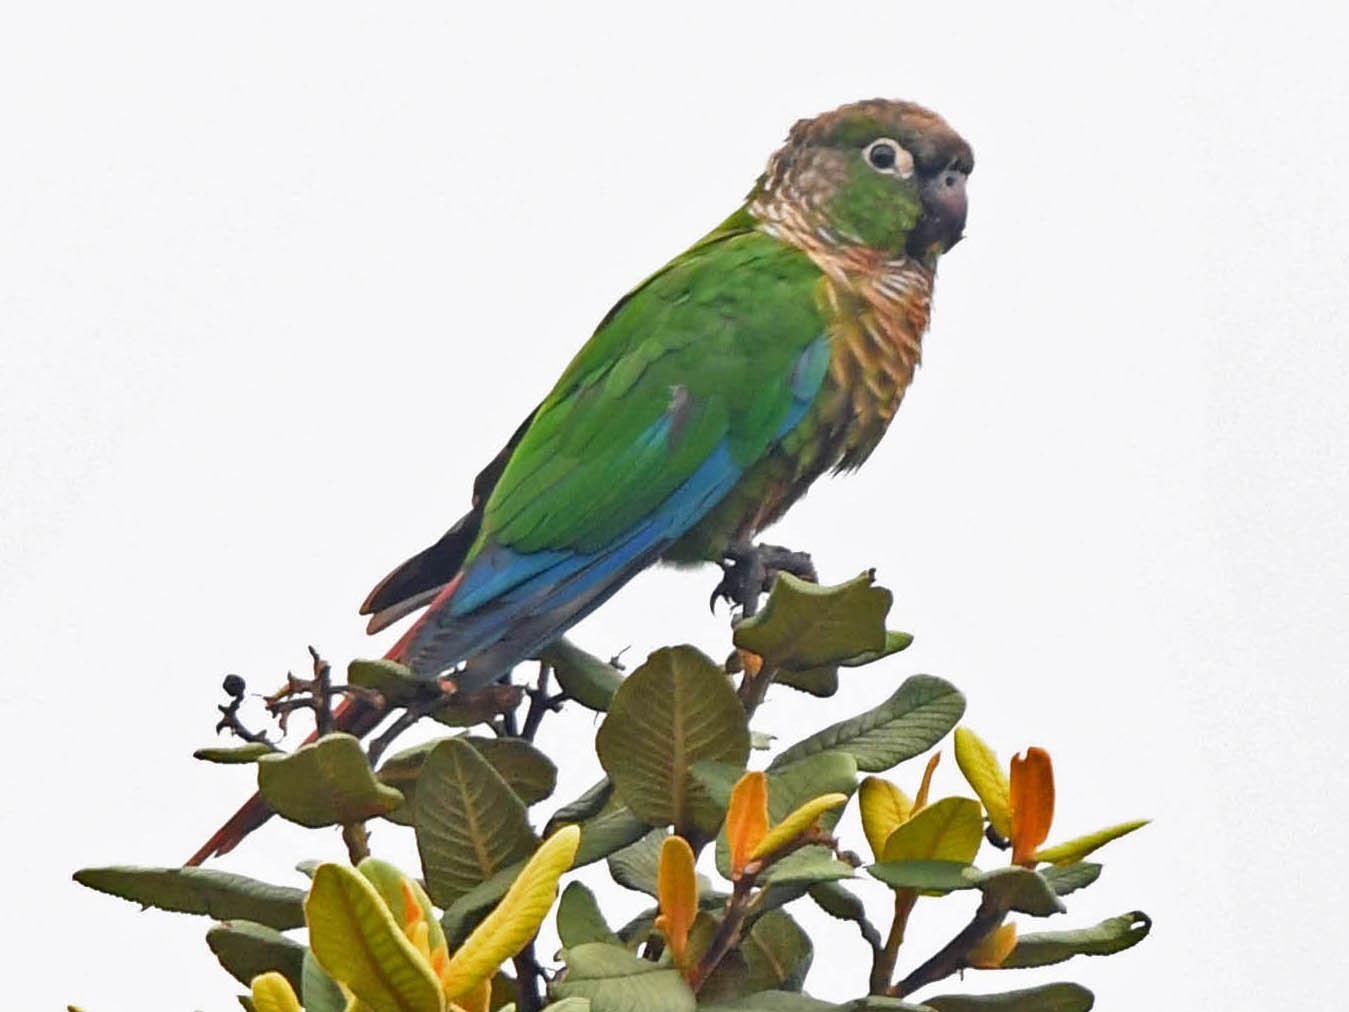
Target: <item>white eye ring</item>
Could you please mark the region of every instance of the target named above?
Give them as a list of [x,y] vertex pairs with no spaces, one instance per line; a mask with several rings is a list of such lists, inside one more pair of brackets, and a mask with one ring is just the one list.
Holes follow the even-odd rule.
[[869,167],[878,172],[904,179],[910,178],[914,171],[914,162],[912,154],[892,138],[879,138],[868,145],[863,151],[863,156]]

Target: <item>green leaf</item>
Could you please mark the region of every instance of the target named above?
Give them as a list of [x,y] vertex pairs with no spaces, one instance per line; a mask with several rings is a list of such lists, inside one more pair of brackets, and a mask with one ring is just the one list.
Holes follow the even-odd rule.
[[650,825],[632,813],[630,809],[615,797],[597,814],[581,823],[582,839],[573,867],[578,868],[606,857],[639,840],[652,829]]
[[265,743],[257,742],[234,747],[210,747],[194,750],[193,757],[200,760],[221,764],[244,764],[256,762],[261,757],[272,754],[275,750]]
[[357,659],[349,663],[347,673],[348,682],[353,685],[380,693],[390,707],[404,706],[416,700],[425,692],[427,683],[417,678],[407,666],[385,659]]
[[1075,863],[1105,844],[1147,825],[1150,820],[1143,819],[1119,824],[1057,845],[1053,847],[1037,850],[1034,856],[1035,860],[1060,865]]
[[1088,862],[1078,862],[1073,864],[1047,867],[1038,871],[1050,884],[1055,893],[1061,897],[1092,884],[1098,878],[1102,868],[1100,864]]
[[451,954],[440,978],[445,997],[454,1000],[469,994],[485,981],[489,981],[503,962],[521,951],[535,935],[553,904],[560,878],[570,868],[580,840],[579,827],[570,826],[561,829],[541,843],[525,864],[501,901]]
[[773,677],[774,684],[781,684],[819,698],[829,698],[837,693],[839,686],[837,665],[827,665],[798,671],[790,668],[777,669]]
[[951,684],[935,676],[917,675],[907,679],[891,697],[875,708],[855,717],[833,725],[796,743],[779,754],[769,766],[770,771],[818,753],[834,750],[851,754],[862,772],[880,772],[925,751],[942,738],[959,720],[965,708],[964,696]]
[[74,880],[87,887],[145,905],[171,911],[207,915],[218,920],[252,920],[280,931],[304,926],[303,902],[306,894],[301,890],[262,882],[235,874],[197,867],[163,868],[114,867],[81,869],[74,874]]
[[439,1012],[444,1007],[439,980],[397,924],[373,885],[350,867],[326,862],[316,870],[313,885],[305,904],[311,947],[322,968],[337,980],[346,984],[359,999],[376,1009],[398,1012]]
[[381,784],[374,778],[357,738],[342,732],[327,735],[288,754],[271,754],[258,760],[258,788],[264,799],[273,810],[288,820],[313,828],[336,824],[345,825],[388,813],[404,802],[398,791]]
[[436,918],[436,913],[426,892],[416,880],[405,875],[395,866],[378,858],[366,857],[356,868],[375,888],[392,914],[396,923],[404,925],[410,921],[404,889],[405,885],[417,904],[420,917],[428,923],[429,931],[428,943],[431,950],[448,943]]
[[911,634],[895,631],[887,631],[885,645],[879,650],[867,651],[832,664],[799,670],[785,668],[778,671],[774,678],[775,683],[786,685],[818,697],[828,697],[834,695],[838,688],[838,672],[840,667],[857,667],[866,665],[907,648],[913,641]]
[[579,648],[564,637],[543,650],[539,659],[551,666],[561,686],[568,696],[587,708],[599,712],[606,712],[624,676],[617,668]]
[[[474,747],[500,775],[527,807],[550,796],[556,784],[557,769],[550,759],[528,742],[517,738],[488,738],[461,736],[461,740]],[[399,790],[405,798],[405,804],[386,816],[391,822],[411,826],[414,822],[416,782],[426,758],[443,738],[426,742],[400,752],[385,761],[377,773],[380,782]]]
[[[735,998],[709,1005],[699,1005],[707,1012],[855,1012],[857,1003],[851,1002],[840,1005],[827,1002],[799,993],[784,991],[769,990]],[[892,1007],[898,1010],[910,1010],[914,1012],[922,1012],[921,1007],[897,1004]]]
[[597,753],[618,794],[637,816],[652,825],[674,825],[681,835],[710,834],[718,827],[724,815],[690,770],[698,760],[713,759],[744,765],[748,757],[749,737],[745,712],[722,669],[695,648],[685,646],[658,650],[619,687],[596,738]]
[[[857,786],[857,764],[850,754],[830,751],[818,753],[777,769],[770,768],[766,776],[770,825],[775,826],[802,805],[823,794],[838,792],[851,795]],[[709,793],[724,807],[723,795],[729,799],[729,788],[724,787],[726,780],[730,779],[733,768],[723,764],[699,763],[694,773],[708,786]],[[724,826],[718,836],[716,848],[716,865],[721,875],[730,878],[730,850]],[[840,807],[825,812],[820,818],[820,825],[828,832],[836,825],[844,810]],[[734,778],[743,774],[743,769]]]
[[1015,991],[984,995],[945,995],[923,1000],[925,1005],[935,1012],[1087,1012],[1094,1006],[1094,996],[1085,988],[1074,983],[1058,982]]
[[970,865],[938,860],[912,860],[873,864],[867,868],[872,876],[894,888],[913,888],[936,894],[977,887],[990,900],[1005,910],[1012,910],[1044,917],[1065,909],[1049,882],[1037,872],[1019,867],[1006,867],[984,872]]
[[[651,830],[641,839],[609,856],[608,863],[610,874],[617,883],[629,889],[658,898],[659,865],[662,847],[669,834],[663,829]],[[699,896],[705,896],[711,892],[711,883],[700,873],[695,879]]]
[[810,938],[788,914],[780,910],[773,910],[759,918],[740,945],[748,970],[745,989],[752,992],[774,989],[799,992],[812,961],[813,946]]
[[1105,920],[1089,928],[1054,932],[1029,933],[1019,937],[1016,946],[1003,962],[1000,968],[1017,968],[1049,965],[1063,961],[1075,955],[1109,955],[1134,946],[1149,934],[1152,920],[1139,910],[1133,912]]
[[416,786],[414,814],[417,842],[429,894],[444,909],[469,891],[502,870],[529,857],[539,844],[528,824],[524,804],[473,745],[458,737],[440,741],[426,758]]
[[859,898],[838,881],[826,881],[813,884],[808,889],[809,896],[825,912],[836,919],[850,921],[856,924],[862,937],[875,949],[880,949],[883,943],[879,932],[866,915],[865,906]]
[[582,831],[581,844],[573,864],[574,869],[592,863],[636,841],[646,834],[652,827],[638,818],[614,795],[612,783],[606,777],[578,798],[560,809],[549,820],[543,832],[546,837],[562,825],[580,823]]
[[580,997],[589,998],[593,1012],[693,1012],[696,1004],[694,996],[675,968],[654,963],[636,957],[623,948],[605,943],[589,943],[563,950],[562,956],[567,966],[566,974],[550,986],[551,995],[556,998]]
[[250,985],[254,977],[268,971],[280,971],[289,981],[298,995],[302,988],[302,970],[305,947],[270,927],[249,920],[231,920],[216,925],[207,932],[206,941],[223,968],[244,985]]
[[760,613],[737,624],[732,638],[736,646],[764,657],[765,667],[803,670],[838,663],[863,653],[883,650],[886,645],[885,617],[894,599],[888,590],[873,586],[874,574],[866,572],[848,583],[830,587],[819,586],[784,573],[778,576]]
[[821,845],[808,845],[790,854],[771,865],[761,880],[764,884],[777,886],[796,882],[809,884],[854,877],[853,869],[847,864],[836,859],[828,848]]
[[471,737],[466,739],[501,776],[528,807],[551,796],[556,786],[557,768],[551,759],[531,743],[519,738],[489,738]]
[[962,889],[976,888],[983,873],[971,865],[952,861],[923,859],[872,864],[867,869],[872,876],[893,888],[913,888],[931,894],[939,894]]
[[[767,773],[767,787],[770,824],[775,826],[796,809],[817,797],[831,793],[851,794],[856,790],[858,766],[853,756],[843,751],[818,752],[794,763],[773,766]],[[828,830],[835,825],[843,812],[840,808],[821,817],[821,824]]]
[[606,777],[585,791],[582,795],[558,809],[546,824],[544,832],[545,837],[562,825],[581,822],[592,817],[601,811],[609,802],[613,794],[613,783]]
[[1041,874],[1029,869],[1014,866],[992,870],[982,875],[977,886],[985,895],[986,900],[990,898],[1004,909],[1021,912],[1037,916],[1047,916],[1062,912],[1066,909],[1048,881]]
[[592,892],[580,882],[572,881],[563,891],[559,900],[556,917],[558,934],[564,948],[572,948],[589,942],[602,942],[619,945],[619,940],[606,921]]
[[302,987],[299,992],[305,1012],[347,1012],[348,1002],[339,985],[320,966],[310,950],[306,949],[303,954],[302,967]]
[[441,924],[451,950],[457,948],[471,932],[503,897],[524,866],[524,861],[503,869],[459,897],[446,910],[441,919]]

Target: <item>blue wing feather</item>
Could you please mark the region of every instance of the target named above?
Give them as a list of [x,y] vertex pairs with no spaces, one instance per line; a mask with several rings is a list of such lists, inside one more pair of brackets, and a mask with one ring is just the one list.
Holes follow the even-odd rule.
[[[471,657],[464,670],[455,674],[462,687],[470,689],[490,683],[555,639],[560,633],[595,609],[637,572],[651,564],[730,492],[746,469],[733,458],[729,436],[717,444],[694,472],[652,513],[595,552],[547,549],[524,553],[489,541],[466,568],[462,581],[445,607],[429,611],[410,638],[402,659],[422,675],[433,675]],[[774,439],[775,444],[800,423],[817,395],[828,369],[830,346],[824,334],[808,345],[796,363],[791,376],[791,402]],[[637,438],[655,444],[670,438],[675,421],[666,414]]]

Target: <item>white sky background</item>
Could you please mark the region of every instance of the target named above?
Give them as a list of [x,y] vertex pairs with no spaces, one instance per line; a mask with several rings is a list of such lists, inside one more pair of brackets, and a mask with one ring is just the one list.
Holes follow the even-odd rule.
[[[878,668],[850,673],[839,698],[821,703],[777,689],[755,722],[786,741],[875,704],[915,670],[948,676],[971,698],[967,719],[1005,757],[1031,743],[1051,749],[1060,787],[1055,839],[1142,815],[1155,824],[1104,851],[1105,875],[1047,927],[1077,926],[1140,907],[1156,918],[1152,938],[1127,954],[1030,973],[969,974],[968,989],[1008,989],[1038,978],[1083,981],[1105,1009],[1317,1007],[1342,990],[1345,878],[1325,860],[1343,850],[1346,606],[1346,222],[1344,25],[1299,5],[1144,4],[1116,14],[1083,4],[921,5],[893,3],[506,8],[451,15],[443,5],[29,5],[0,14],[0,643],[9,771],[2,816],[8,1006],[230,1010],[238,991],[202,943],[207,921],[148,911],[74,886],[69,873],[85,864],[176,864],[248,793],[251,773],[194,763],[189,751],[210,741],[220,676],[238,671],[260,690],[305,667],[308,642],[336,661],[383,652],[392,636],[368,642],[354,611],[374,579],[440,534],[466,507],[471,479],[539,398],[615,299],[733,209],[794,119],[872,95],[915,98],[942,112],[975,146],[968,237],[942,264],[924,367],[887,441],[857,477],[822,483],[771,538],[812,552],[831,582],[873,565],[897,596],[891,624],[917,634],[915,647]],[[596,654],[691,641],[720,656],[726,627],[704,604],[716,574],[645,574],[577,631]],[[270,827],[217,866],[301,885],[293,860],[341,854],[336,836]],[[821,945],[807,989],[840,1000],[864,989],[863,946],[851,928],[806,918]],[[915,914],[909,967],[950,936],[935,902]],[[594,725],[586,712],[545,725],[545,743],[588,754]],[[376,852],[416,867],[401,829],[376,833]],[[594,778],[594,766],[569,772],[556,797],[567,801]],[[948,755],[937,788],[967,794]],[[616,921],[643,905],[625,893]]]

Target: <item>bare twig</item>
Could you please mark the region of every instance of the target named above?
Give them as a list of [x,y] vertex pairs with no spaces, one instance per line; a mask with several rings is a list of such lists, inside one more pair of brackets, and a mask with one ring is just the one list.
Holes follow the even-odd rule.
[[544,980],[544,972],[537,961],[534,949],[534,941],[532,938],[513,960],[517,976],[517,1012],[538,1012],[542,1007],[541,985]]
[[520,735],[524,740],[532,742],[543,719],[547,713],[560,711],[564,701],[569,698],[565,692],[549,695],[548,685],[552,667],[541,660],[536,686],[526,691],[530,702]]
[[357,865],[366,858],[370,856],[368,844],[368,833],[364,822],[355,822],[342,825],[342,839],[347,848],[349,860],[352,865]]
[[971,921],[945,946],[901,981],[888,989],[885,993],[894,997],[903,997],[925,985],[943,979],[966,966],[966,958],[970,950],[991,931],[1000,925],[1007,913],[1005,908],[985,898]]
[[276,752],[278,748],[263,732],[252,732],[242,723],[238,715],[246,690],[246,684],[243,678],[235,674],[230,674],[223,680],[223,689],[231,698],[230,703],[216,707],[222,716],[215,729],[217,733],[227,729],[246,742],[265,745]]

